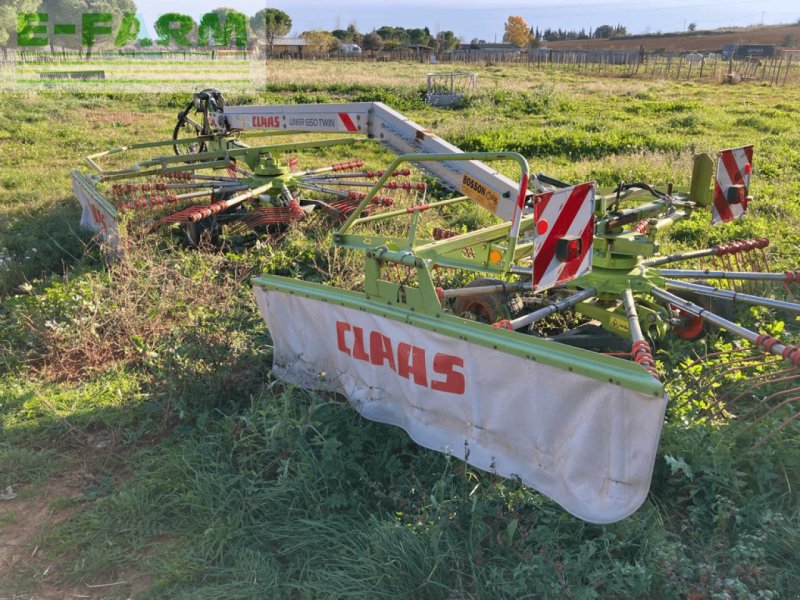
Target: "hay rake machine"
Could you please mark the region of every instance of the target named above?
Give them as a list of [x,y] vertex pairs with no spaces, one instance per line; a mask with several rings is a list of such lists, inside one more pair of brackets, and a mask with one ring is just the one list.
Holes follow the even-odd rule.
[[[285,154],[359,142],[362,138],[353,136],[290,142],[251,147],[242,142],[247,133],[232,136],[219,132],[214,112],[225,108],[224,98],[216,90],[206,90],[195,95],[193,101],[179,115],[171,140],[138,144],[110,149],[87,157],[93,173],[73,172],[73,187],[83,208],[81,225],[100,233],[105,243],[114,251],[121,251],[126,235],[137,229],[153,229],[180,224],[192,244],[198,244],[204,232],[213,238],[225,227],[234,232],[263,233],[266,229],[303,220],[312,210],[319,209],[342,221],[356,208],[382,172],[365,168],[362,159],[303,169],[299,169],[297,157],[282,164],[277,159]],[[396,170],[361,212],[365,215],[377,209],[392,206],[396,199],[426,190],[426,183],[409,180],[411,169]],[[251,122],[266,136],[283,133],[269,118],[255,116]],[[173,150],[173,155],[148,156],[150,151],[167,148]],[[347,133],[359,132],[351,122]],[[143,158],[130,165],[133,156]]]
[[[74,174],[74,189],[84,208],[83,221],[119,249],[122,206],[160,210],[169,203],[158,200],[109,200],[104,191],[135,178],[163,178],[168,183],[158,191],[190,201],[188,207],[146,221],[151,226],[163,223],[202,224],[210,218],[255,228],[267,223],[292,223],[319,207],[337,216],[334,245],[364,254],[363,292],[271,275],[254,279],[256,299],[274,341],[274,374],[302,387],[339,392],[366,418],[400,426],[418,443],[504,477],[521,479],[584,520],[601,523],[618,521],[638,509],[647,494],[668,399],[652,347],[671,335],[693,341],[710,325],[728,332],[734,337],[729,368],[697,378],[686,364],[686,382],[676,401],[683,402],[692,389],[709,389],[734,370],[756,374],[735,396],[708,402],[708,417],[715,418],[748,397],[744,412],[790,411],[798,390],[774,387],[799,380],[800,349],[773,336],[748,329],[734,320],[732,307],[742,304],[793,314],[800,312],[797,302],[756,293],[755,285],[783,284],[788,296],[799,272],[769,273],[763,237],[662,256],[657,233],[699,209],[710,209],[714,223],[727,223],[747,213],[753,153],[750,146],[721,151],[716,162],[704,153],[695,158],[690,188],[683,190],[634,182],[603,191],[590,182],[571,184],[543,174],[531,176],[526,158],[514,152],[465,153],[380,103],[255,106],[229,107],[213,92],[203,92],[181,115],[172,141],[137,145],[136,150],[175,146],[175,155],[151,158],[122,170],[101,169],[96,161],[126,148],[91,156],[93,175]],[[357,163],[301,171],[283,158],[286,153],[355,142],[376,142],[397,155],[382,172],[367,172]],[[384,190],[416,169],[458,194],[430,199],[426,185],[394,186],[410,193],[401,198],[385,198]],[[493,225],[465,231],[447,226],[460,205],[473,202],[497,217]],[[246,147],[241,138],[251,131],[276,135],[351,133],[351,137]],[[489,166],[497,161],[516,165],[520,179],[512,180]],[[785,428],[799,416],[790,412],[777,427]],[[684,261],[695,268],[669,268]]]

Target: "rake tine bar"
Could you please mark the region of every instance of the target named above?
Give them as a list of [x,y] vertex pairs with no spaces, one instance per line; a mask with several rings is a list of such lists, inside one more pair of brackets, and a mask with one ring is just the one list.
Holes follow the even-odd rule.
[[632,345],[631,356],[633,360],[651,374],[655,379],[660,380],[650,345],[645,339],[642,332],[636,307],[632,291],[629,289],[625,289],[621,296],[629,326],[629,330],[633,343]]
[[784,420],[772,431],[768,434],[762,438],[755,444],[754,448],[758,448],[761,446],[772,437],[783,429],[792,422],[800,418],[800,412],[797,412]]
[[360,160],[346,162],[333,164],[328,166],[309,169],[297,174],[300,176],[311,175],[319,173],[323,173],[345,171],[351,171],[363,167],[364,162],[361,160]]
[[663,277],[669,278],[690,279],[694,278],[699,279],[725,279],[759,281],[769,281],[786,282],[791,283],[800,280],[800,271],[787,271],[783,273],[761,272],[749,272],[706,270],[690,270],[668,269],[660,269],[659,274]]
[[673,254],[666,256],[643,261],[642,264],[650,267],[663,265],[668,263],[710,256],[722,256],[760,249],[761,251],[768,246],[770,242],[768,238],[759,237],[751,239],[735,241],[719,244],[709,248],[704,249]]
[[766,298],[758,296],[701,285],[673,280],[666,280],[667,288],[695,293],[701,295],[733,302],[739,302],[795,312],[800,312],[800,304],[792,302]]
[[775,355],[780,356],[794,365],[800,364],[800,348],[785,344],[776,338],[767,334],[759,334],[711,312],[689,301],[683,299],[657,287],[653,287],[650,291],[653,295],[689,313],[702,318],[712,324],[749,341],[757,347]]

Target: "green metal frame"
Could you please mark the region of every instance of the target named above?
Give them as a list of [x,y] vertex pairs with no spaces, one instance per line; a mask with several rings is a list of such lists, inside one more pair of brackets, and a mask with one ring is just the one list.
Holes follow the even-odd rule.
[[[663,386],[635,363],[471,321],[452,314],[443,307],[431,276],[434,266],[498,275],[506,274],[532,262],[534,215],[525,216],[521,205],[512,220],[440,240],[422,239],[417,232],[421,213],[469,200],[463,196],[360,217],[394,172],[403,163],[512,160],[520,166],[520,196],[526,197],[529,168],[525,157],[515,152],[475,152],[452,154],[404,154],[395,158],[332,238],[337,246],[365,252],[365,282],[363,294],[277,276],[262,276],[253,282],[269,289],[357,309],[538,362],[661,397]],[[645,190],[634,189],[621,193],[605,189],[596,196],[593,271],[568,283],[570,288],[598,290],[596,299],[576,304],[576,311],[599,321],[605,329],[623,337],[630,334],[624,311],[616,300],[628,288],[637,294],[638,312],[642,327],[657,335],[667,332],[665,308],[647,300],[651,288],[665,286],[657,271],[641,265],[641,260],[658,254],[657,231],[687,216],[698,206],[708,206],[714,165],[709,155],[696,156],[690,189],[655,199]],[[276,160],[279,153],[367,141],[360,136],[250,147],[239,142],[239,136],[211,135],[112,148],[86,157],[97,175],[91,178],[76,173],[81,183],[113,218],[118,213],[96,188],[95,183],[133,177],[228,167],[233,158],[244,162],[255,175],[245,180],[249,186],[268,192],[292,186],[292,175]],[[197,154],[158,157],[121,170],[104,170],[100,165],[101,159],[127,151],[186,145],[205,140],[211,149]],[[354,228],[404,216],[411,216],[406,237],[354,233]],[[382,273],[393,264],[409,268],[408,281],[399,283],[385,279]],[[629,224],[648,219],[646,232],[625,229]],[[633,208],[619,210],[618,206],[645,197],[650,200]]]
[[[234,147],[224,147],[222,143],[235,141],[235,138],[216,136],[212,135],[176,140],[149,142],[113,148],[87,156],[87,160],[92,168],[98,173],[101,181],[111,181],[136,176],[146,176],[191,171],[200,168],[206,169],[223,168],[230,164],[231,159],[242,159],[253,171],[258,171],[260,162],[266,156],[305,149],[324,147],[368,141],[365,137],[353,136],[323,140],[268,145],[253,147],[238,145]],[[219,148],[209,151],[187,155],[163,156],[136,164],[133,168],[113,171],[106,171],[98,164],[98,160],[112,155],[135,150],[191,144],[200,141],[210,141]],[[274,176],[269,173],[263,173],[267,177]],[[147,167],[159,167],[148,170]]]

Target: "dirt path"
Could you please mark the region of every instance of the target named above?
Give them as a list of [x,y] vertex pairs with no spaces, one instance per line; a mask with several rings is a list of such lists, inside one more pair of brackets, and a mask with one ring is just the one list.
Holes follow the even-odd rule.
[[61,600],[77,598],[96,600],[133,598],[137,595],[131,590],[144,588],[141,577],[115,577],[116,582],[93,585],[85,584],[76,586],[63,583],[64,561],[41,546],[43,536],[81,510],[85,499],[83,492],[91,476],[84,461],[72,460],[69,466],[42,484],[14,486],[12,495],[16,497],[0,500],[0,600]]

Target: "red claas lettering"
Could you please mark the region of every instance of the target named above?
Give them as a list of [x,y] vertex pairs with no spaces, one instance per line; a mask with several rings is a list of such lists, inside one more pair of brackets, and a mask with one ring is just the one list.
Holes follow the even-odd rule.
[[[379,331],[372,331],[367,335],[363,328],[351,325],[343,321],[336,321],[337,349],[356,360],[367,362],[378,367],[386,366],[400,377],[412,381],[417,385],[437,391],[460,395],[465,394],[466,380],[463,373],[464,361],[461,357],[444,353],[436,353],[430,363],[426,349],[404,342],[394,344],[391,338]],[[435,374],[436,378],[429,379],[429,373]]]
[[280,118],[277,116],[252,116],[252,123],[253,127],[260,128],[280,128]]

